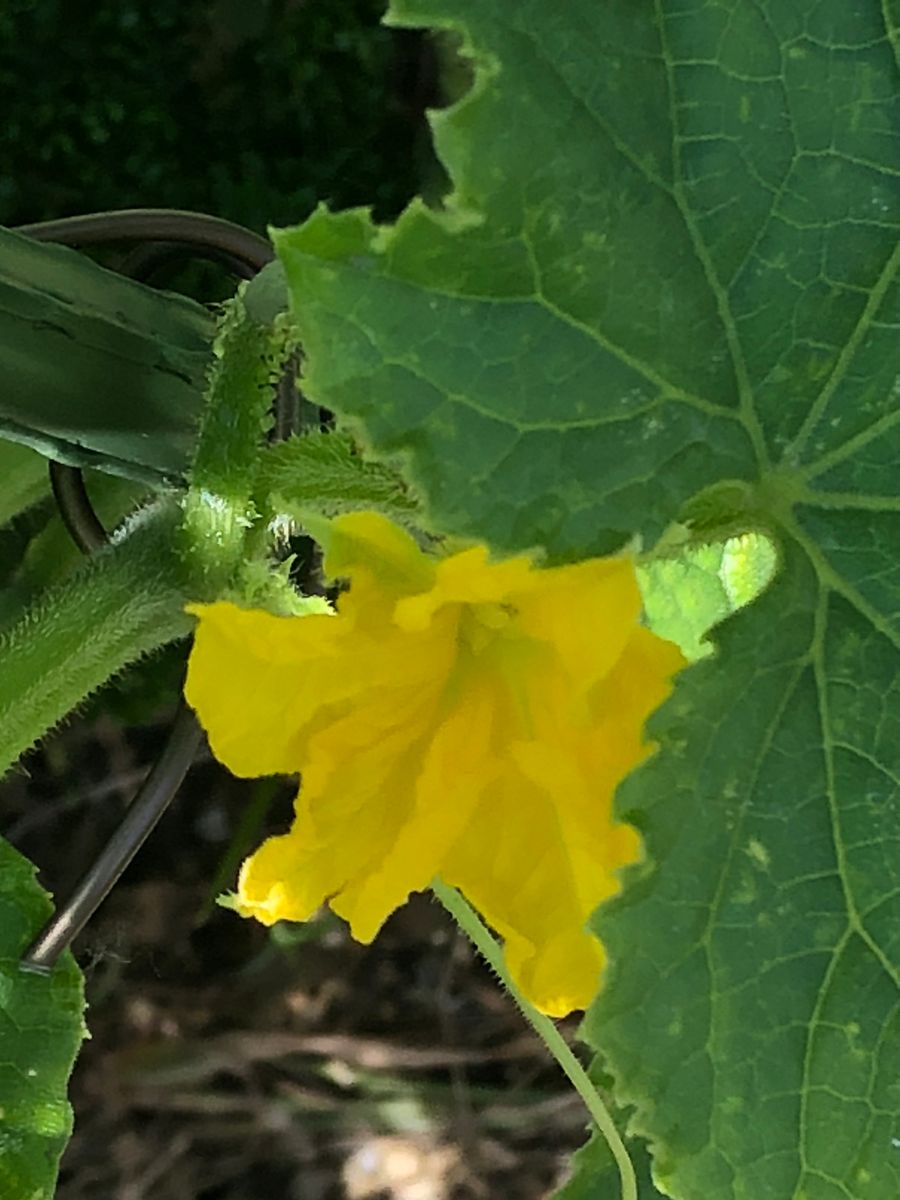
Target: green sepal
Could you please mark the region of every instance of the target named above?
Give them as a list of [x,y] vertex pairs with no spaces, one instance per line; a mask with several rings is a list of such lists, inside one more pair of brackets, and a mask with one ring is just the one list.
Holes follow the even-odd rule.
[[363,509],[377,510],[401,523],[408,523],[419,511],[418,502],[400,473],[387,464],[367,459],[349,434],[342,431],[324,432],[314,431],[266,449],[260,457],[256,489],[275,513],[283,513],[300,522],[302,514],[314,511],[329,517],[344,512]]

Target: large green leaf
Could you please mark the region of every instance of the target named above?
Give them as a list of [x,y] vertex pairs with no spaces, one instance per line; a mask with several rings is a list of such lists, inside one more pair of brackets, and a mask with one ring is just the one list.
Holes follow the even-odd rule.
[[0,1194],[7,1200],[49,1200],[53,1196],[59,1158],[71,1132],[72,1116],[65,1090],[74,1060],[85,1032],[82,1017],[84,1004],[80,971],[69,953],[49,976],[20,970],[19,958],[52,910],[47,894],[36,883],[34,866],[0,838]]
[[604,916],[599,925],[613,963],[607,987],[589,1020],[589,1032],[618,1076],[620,1096],[639,1105],[638,1127],[656,1142],[658,1180],[673,1196],[769,1196],[892,1200],[898,1189],[894,1123],[900,1110],[900,1028],[898,1024],[897,803],[898,666],[896,649],[841,596],[822,585],[803,553],[792,549],[778,583],[747,615],[721,631],[719,655],[695,667],[655,725],[664,749],[623,787],[620,806],[645,830],[649,857],[655,863]]
[[457,30],[477,70],[472,92],[432,123],[455,190],[440,213],[414,203],[392,227],[375,227],[365,212],[319,213],[277,239],[306,353],[305,392],[341,415],[376,453],[403,457],[437,528],[483,537],[502,550],[543,543],[553,558],[579,558],[640,535],[647,547],[676,519],[700,522],[705,530],[766,529],[780,548],[779,574],[762,599],[714,633],[719,651],[686,673],[653,728],[660,752],[623,787],[620,807],[646,834],[648,861],[598,924],[612,960],[605,990],[587,1026],[654,1157],[657,1186],[681,1200],[895,1200],[900,1191],[900,852],[900,350],[897,279],[900,178],[894,0],[732,0],[699,4],[678,0],[394,0],[391,21]]

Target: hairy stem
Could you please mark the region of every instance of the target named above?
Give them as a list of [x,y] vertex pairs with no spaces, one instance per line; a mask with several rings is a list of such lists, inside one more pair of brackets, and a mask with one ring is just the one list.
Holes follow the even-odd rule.
[[123,667],[145,654],[188,633],[191,622],[182,609],[185,601],[181,565],[174,548],[179,513],[176,505],[167,501],[145,510],[129,522],[111,544],[83,564],[72,576],[46,591],[22,615],[0,633],[0,775],[84,699]]
[[615,1159],[620,1175],[622,1200],[638,1200],[635,1173],[628,1152],[604,1103],[588,1076],[552,1021],[533,1006],[521,993],[513,981],[506,967],[501,947],[475,911],[458,891],[436,878],[431,885],[434,893],[493,969],[524,1015],[581,1097]]

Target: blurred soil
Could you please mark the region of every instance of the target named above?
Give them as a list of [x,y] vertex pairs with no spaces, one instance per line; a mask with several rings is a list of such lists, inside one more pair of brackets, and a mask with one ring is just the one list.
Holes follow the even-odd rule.
[[[77,1130],[63,1161],[57,1200],[540,1200],[564,1179],[567,1156],[586,1139],[584,1110],[508,999],[436,902],[418,895],[391,919],[372,947],[353,943],[341,922],[326,913],[306,925],[265,929],[213,904],[213,896],[234,884],[233,860],[245,847],[288,826],[292,791],[289,781],[235,781],[203,752],[171,809],[75,948],[87,977],[90,1031],[72,1081]],[[163,743],[169,718],[129,728],[103,712],[60,731],[0,788],[0,827],[40,868],[45,887],[64,896],[109,835],[136,785]]]

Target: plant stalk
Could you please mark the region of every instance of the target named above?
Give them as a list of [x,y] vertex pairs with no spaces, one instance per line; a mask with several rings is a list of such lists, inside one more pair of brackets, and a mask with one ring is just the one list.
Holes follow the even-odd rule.
[[508,972],[500,945],[462,894],[439,879],[435,879],[431,885],[433,892],[490,965],[582,1099],[609,1147],[619,1170],[622,1200],[638,1200],[636,1179],[630,1156],[604,1103],[582,1066],[550,1018],[538,1011],[521,993]]
[[68,578],[47,590],[16,620],[0,632],[0,775],[93,692],[129,663],[190,632],[191,620],[184,612],[183,568],[175,549],[175,533],[179,516],[178,507],[168,499],[142,511],[130,520],[109,546],[99,551]]

